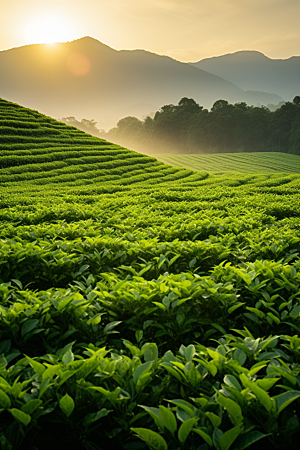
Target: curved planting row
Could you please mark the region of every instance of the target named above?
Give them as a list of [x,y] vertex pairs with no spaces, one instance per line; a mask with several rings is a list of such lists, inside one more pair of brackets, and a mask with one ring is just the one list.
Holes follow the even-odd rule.
[[158,159],[168,164],[179,166],[189,169],[202,171],[205,170],[213,172],[224,172],[261,173],[274,173],[279,172],[300,173],[300,156],[275,152],[253,152],[249,153],[200,154],[178,155],[165,154],[157,155]]

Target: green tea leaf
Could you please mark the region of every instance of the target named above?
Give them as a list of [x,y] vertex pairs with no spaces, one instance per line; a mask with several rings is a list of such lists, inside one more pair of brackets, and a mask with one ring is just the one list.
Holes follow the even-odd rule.
[[185,358],[187,362],[191,361],[195,353],[195,346],[193,345],[189,345],[185,350]]
[[184,422],[190,419],[190,418],[195,416],[195,414],[192,414],[192,415],[187,412],[187,410],[185,410],[180,407],[178,407],[176,411],[176,417],[182,422]]
[[221,450],[220,439],[222,437],[223,433],[219,428],[214,428],[213,435],[213,443],[214,445],[217,450]]
[[142,340],[143,336],[143,330],[137,330],[135,333],[135,335],[137,343],[138,343]]
[[23,324],[21,328],[21,336],[24,337],[24,336],[35,328],[36,328],[39,323],[39,319],[27,319]]
[[221,449],[222,450],[228,450],[239,435],[241,430],[241,426],[239,425],[238,425],[233,428],[227,431],[220,437],[219,441]]
[[10,412],[13,416],[16,419],[24,425],[26,426],[30,423],[31,419],[31,416],[20,410],[15,408],[13,408],[9,410]]
[[0,355],[3,354],[5,354],[10,350],[11,346],[11,340],[5,340],[0,343]]
[[242,388],[240,384],[236,378],[235,376],[231,375],[225,375],[224,380],[225,384],[236,389],[241,392],[242,390]]
[[276,324],[280,324],[280,319],[273,314],[274,313],[268,312],[267,314]]
[[242,367],[245,362],[247,358],[246,353],[242,350],[238,348],[234,350],[233,355],[233,359],[237,361]]
[[246,375],[241,373],[240,378],[244,386],[250,388],[259,401],[265,408],[269,413],[271,412],[272,408],[272,402],[270,396],[264,390],[259,387],[257,383],[250,381]]
[[145,362],[147,363],[142,364],[136,368],[133,374],[133,378],[136,385],[137,384],[139,377],[144,373],[150,370],[151,367],[153,363],[152,361]]
[[21,410],[25,413],[29,415],[33,413],[42,403],[42,401],[38,399],[33,399],[31,400],[21,407]]
[[113,321],[115,322],[111,322],[106,325],[103,331],[104,333],[108,333],[109,332],[113,329],[119,324],[123,321]]
[[0,357],[0,373],[4,372],[6,369],[8,362],[6,358],[2,355]]
[[170,432],[174,435],[177,429],[177,424],[176,419],[173,413],[167,408],[162,405],[160,405],[159,408],[160,415],[164,425]]
[[149,407],[142,405],[138,405],[142,408],[150,414],[150,415],[154,420],[156,424],[160,429],[162,431],[164,431],[164,426],[165,426],[161,416],[159,408],[153,407]]
[[75,404],[73,399],[67,394],[65,394],[65,396],[60,399],[59,404],[60,407],[62,411],[67,417],[68,418],[72,413],[75,407]]
[[83,421],[83,426],[87,426],[92,423],[102,418],[102,417],[106,417],[112,410],[108,410],[104,408],[102,408],[102,409],[95,413],[91,413],[85,416],[84,420]]
[[29,361],[29,363],[31,366],[35,371],[37,373],[38,373],[41,377],[46,369],[44,365],[29,357],[25,355],[27,360]]
[[181,443],[184,443],[186,440],[189,434],[198,420],[198,418],[193,417],[183,422],[178,431],[178,438]]
[[191,417],[195,416],[193,409],[194,409],[193,405],[186,401],[182,399],[176,399],[172,400],[168,400],[168,402],[173,403],[180,408],[189,414],[190,418]]
[[42,396],[50,386],[50,378],[45,378],[40,385],[39,390],[39,394],[38,398],[40,399]]
[[243,422],[243,418],[242,411],[239,405],[231,399],[227,398],[221,394],[219,394],[217,398],[217,403],[218,403],[226,409],[233,419],[236,424],[238,425],[242,423]]
[[4,408],[5,409],[10,407],[11,405],[11,401],[7,394],[2,390],[0,388],[0,408]]
[[162,363],[159,365],[163,367],[171,374],[180,382],[182,382],[182,377],[180,373],[175,369],[174,368],[172,364],[168,362],[164,362],[166,363]]
[[246,303],[239,303],[234,305],[228,309],[228,315],[235,311],[237,309],[244,305]]
[[236,450],[244,450],[248,448],[254,443],[267,436],[267,435],[264,434],[258,431],[251,431],[239,436],[236,442],[235,447]]
[[278,395],[274,397],[277,407],[277,414],[279,414],[291,403],[296,399],[300,397],[300,391],[296,390],[290,390],[286,392]]
[[213,413],[208,411],[205,414],[210,420],[212,424],[215,428],[219,427],[220,423],[221,425],[222,419],[220,417]]
[[282,375],[285,378],[294,386],[296,386],[297,382],[297,380],[294,375],[283,368],[282,367],[272,366],[272,369],[276,371]]
[[153,343],[147,343],[143,345],[141,350],[144,351],[144,358],[146,362],[154,361],[156,362],[158,358],[158,351],[157,344]]
[[61,367],[59,364],[45,368],[47,369],[43,372],[42,377],[43,380],[47,378],[48,378],[52,379],[54,375],[58,374],[59,371]]
[[157,433],[151,430],[144,428],[130,428],[131,430],[132,431],[136,433],[139,438],[146,442],[149,446],[155,450],[168,450],[168,447],[166,442],[162,436],[161,436]]
[[205,442],[210,446],[208,447],[212,447],[213,445],[212,439],[211,438],[208,434],[203,431],[199,429],[193,428],[192,431],[195,432],[202,437]]
[[66,365],[74,360],[74,355],[71,350],[70,348],[63,356],[62,358],[62,362],[63,362],[65,366],[68,366]]

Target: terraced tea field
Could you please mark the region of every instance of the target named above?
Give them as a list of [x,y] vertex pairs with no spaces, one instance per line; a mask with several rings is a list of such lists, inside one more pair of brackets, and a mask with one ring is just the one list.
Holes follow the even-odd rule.
[[255,152],[251,153],[239,153],[199,154],[180,155],[162,154],[157,155],[157,158],[164,163],[196,171],[223,172],[260,173],[276,173],[280,172],[293,173],[300,173],[300,155],[295,155],[276,152]]
[[300,435],[300,258],[300,175],[296,173],[213,173],[168,166],[159,161],[93,137],[21,106],[0,100],[0,446],[6,450],[86,449],[227,450],[296,448]]

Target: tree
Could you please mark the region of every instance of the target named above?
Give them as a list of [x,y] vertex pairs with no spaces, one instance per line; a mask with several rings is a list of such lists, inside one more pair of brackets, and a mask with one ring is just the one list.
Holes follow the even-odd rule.
[[118,121],[117,126],[118,129],[120,134],[127,135],[131,135],[136,133],[142,129],[142,121],[135,117],[129,116],[126,117]]
[[68,125],[73,126],[79,128],[80,124],[80,123],[74,116],[70,116],[68,117],[64,117],[60,120],[63,122],[67,124]]
[[178,106],[179,110],[183,111],[184,113],[189,115],[194,114],[200,112],[203,108],[203,107],[196,103],[195,100],[185,97],[179,101]]
[[214,103],[212,108],[211,109],[212,112],[221,111],[219,110],[226,108],[224,107],[228,106],[228,101],[224,100],[219,100]]
[[84,117],[81,121],[82,127],[86,129],[88,131],[97,134],[99,133],[99,129],[96,126],[97,122],[92,119],[93,120],[84,119]]
[[84,118],[80,121],[78,121],[75,117],[71,116],[67,117],[64,117],[60,120],[68,125],[73,126],[81,130],[94,135],[99,136],[100,131],[96,126],[97,122],[92,119],[90,120]]
[[293,103],[297,105],[298,106],[300,106],[300,96],[295,96],[293,100]]

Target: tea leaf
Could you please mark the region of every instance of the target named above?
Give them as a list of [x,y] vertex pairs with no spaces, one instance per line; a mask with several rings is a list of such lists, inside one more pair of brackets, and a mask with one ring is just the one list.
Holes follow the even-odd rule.
[[68,418],[72,413],[75,407],[75,404],[73,399],[67,394],[65,394],[65,396],[60,399],[59,404],[60,407],[62,411],[67,417]]
[[182,423],[178,431],[178,438],[181,443],[184,443],[186,440],[189,434],[198,420],[198,418],[195,418],[193,417],[189,419]]
[[11,408],[13,409],[9,409],[10,412],[13,416],[16,419],[24,425],[27,426],[31,421],[31,416],[20,410],[16,408]]
[[155,450],[168,450],[168,447],[166,442],[162,436],[161,436],[157,433],[151,430],[149,430],[145,428],[130,428],[131,430],[132,431],[136,433],[138,437],[146,442],[149,446]]

